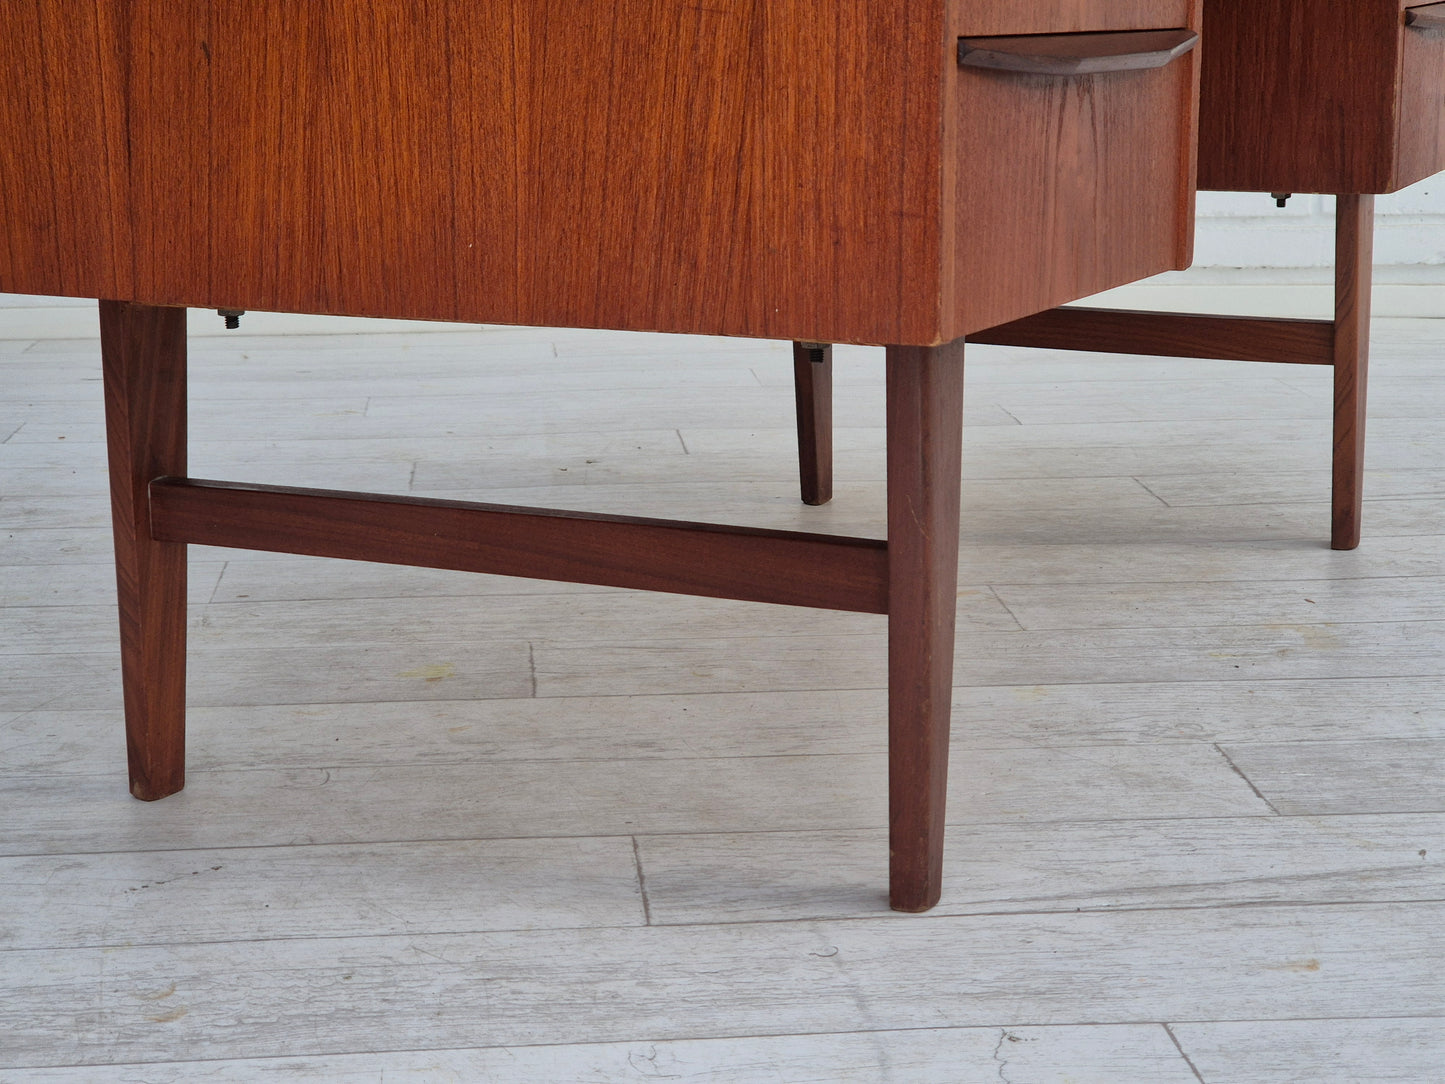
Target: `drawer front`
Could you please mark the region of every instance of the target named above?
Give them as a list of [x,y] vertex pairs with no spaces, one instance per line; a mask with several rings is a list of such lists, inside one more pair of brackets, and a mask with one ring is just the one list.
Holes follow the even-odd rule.
[[1398,132],[1395,176],[1391,180],[1390,190],[1401,188],[1445,169],[1445,4],[1438,3],[1406,9],[1407,19],[1401,30],[1401,78],[1397,113]]
[[1192,257],[1197,48],[1155,68],[1057,76],[961,68],[955,90],[956,123],[961,134],[955,179],[954,330],[961,334],[974,332],[1163,271],[1187,267]]

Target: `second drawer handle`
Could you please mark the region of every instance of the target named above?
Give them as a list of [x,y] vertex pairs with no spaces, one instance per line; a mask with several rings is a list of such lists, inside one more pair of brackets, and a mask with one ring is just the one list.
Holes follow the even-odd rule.
[[1420,31],[1445,30],[1445,3],[1439,3],[1405,10],[1406,25]]
[[961,66],[1020,73],[1067,77],[1162,68],[1196,47],[1199,35],[1188,29],[965,38],[959,40],[958,61]]

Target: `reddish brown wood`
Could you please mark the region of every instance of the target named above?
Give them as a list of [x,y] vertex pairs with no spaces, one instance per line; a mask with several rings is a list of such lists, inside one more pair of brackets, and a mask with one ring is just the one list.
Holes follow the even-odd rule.
[[1445,5],[1434,4],[1412,10],[1421,13],[1421,24],[1406,28],[1401,45],[1399,100],[1395,117],[1398,129],[1395,184],[1400,187],[1445,169],[1445,98],[1441,92],[1445,77]]
[[827,503],[832,498],[833,482],[832,377],[832,348],[830,344],[800,343],[794,342],[793,351],[801,497],[804,503],[817,506]]
[[[113,296],[152,304],[712,333],[817,341],[934,343],[1105,287],[1187,263],[1194,62],[1186,57],[1142,85],[1127,73],[1087,85],[990,84],[956,66],[957,34],[1044,30],[1198,28],[1197,6],[1159,0],[1018,3],[984,0],[733,0],[717,5],[660,5],[651,0],[503,0],[493,3],[321,0],[309,4],[220,5],[198,0],[97,0],[79,12],[51,0],[0,11],[0,75],[6,151],[0,157],[0,291]],[[1044,278],[1043,299],[1018,287]]]
[[125,125],[118,123],[120,86],[116,81],[99,79],[99,70],[117,64],[116,30],[109,5],[44,3],[0,3],[0,217],[0,283],[14,282],[24,291],[112,298],[129,296],[131,281],[126,255],[132,248],[125,167],[127,150]]
[[952,179],[955,214],[952,289],[947,291],[953,317],[944,338],[971,334],[1137,279],[1142,267],[1158,272],[1188,266],[1192,258],[1194,202],[1179,179],[1193,176],[1198,66],[1197,49],[1158,70],[1047,78],[961,67],[955,86],[954,114],[960,148],[1007,147],[1007,153],[991,155],[987,170],[963,156]]
[[971,343],[1039,348],[1230,360],[1332,365],[1335,360],[1335,335],[1332,321],[1242,317],[1069,307],[1053,309],[969,336]]
[[63,24],[72,5],[8,5],[1,27],[22,43],[0,73],[0,86],[22,83],[26,104],[4,139],[8,147],[30,146],[56,115],[104,132],[101,88],[117,89],[112,130],[129,134],[127,153],[109,160],[63,138],[50,139],[42,161],[129,193],[133,244],[88,246],[88,274],[57,253],[51,218],[110,221],[104,213],[55,196],[47,172],[18,162],[0,169],[0,188],[16,194],[6,216],[22,256],[0,268],[0,291],[91,293],[119,279],[127,297],[157,304],[814,338],[831,329],[865,341],[929,340],[939,332],[940,100],[955,59],[942,35],[944,0],[880,4],[873,0],[841,0],[820,17],[816,4],[754,0],[690,6],[639,0],[516,0],[418,5],[407,0],[323,0],[302,4],[214,4],[206,0],[96,0],[109,37],[64,57],[72,75],[50,91],[36,69],[45,51],[35,12]]
[[889,757],[891,906],[899,911],[921,912],[937,904],[941,888],[957,584],[963,392],[963,342],[939,348],[889,348],[887,356],[888,508],[889,554]]
[[149,520],[147,486],[154,477],[186,471],[186,377],[185,310],[101,301],[100,318],[112,514],[119,603],[121,660],[131,792],[139,799],[155,800],[180,790],[184,784],[185,638],[186,630],[186,545],[152,539]]
[[1337,202],[1332,535],[1332,548],[1346,550],[1358,547],[1361,531],[1372,276],[1374,195],[1339,195]]
[[1199,38],[1195,32],[1183,30],[1137,30],[1114,33],[1080,33],[964,38],[959,41],[959,62],[961,66],[1048,76],[1067,76],[1160,69],[1197,46]]
[[1445,36],[1405,27],[1405,0],[1206,0],[1201,103],[1199,184],[1201,188],[1269,192],[1391,192],[1445,169],[1445,113],[1438,88],[1445,82]]
[[155,537],[167,540],[709,596],[874,613],[887,611],[887,543],[868,539],[441,500],[165,478],[150,486],[151,514]]

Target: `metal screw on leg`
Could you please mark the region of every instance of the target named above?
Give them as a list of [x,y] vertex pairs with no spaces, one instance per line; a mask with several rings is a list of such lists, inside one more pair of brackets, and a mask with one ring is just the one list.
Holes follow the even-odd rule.
[[239,326],[240,317],[244,314],[245,310],[218,309],[216,313],[224,319],[226,330],[236,330]]
[[1271,193],[1271,197],[1275,200],[1278,208],[1284,208],[1290,198],[1292,198],[1292,193],[1277,193]]
[[827,358],[826,352],[830,344],[817,343],[813,342],[803,342],[798,345],[808,352],[809,362],[816,364],[822,364]]

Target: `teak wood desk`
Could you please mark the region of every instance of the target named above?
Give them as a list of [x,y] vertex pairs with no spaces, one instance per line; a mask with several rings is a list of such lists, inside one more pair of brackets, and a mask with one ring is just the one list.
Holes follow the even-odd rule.
[[[202,0],[39,0],[0,11],[0,291],[99,297],[131,792],[150,801],[184,785],[185,546],[198,542],[888,614],[892,906],[924,911],[939,899],[955,609],[964,335],[1189,262],[1193,221],[1200,0],[722,0],[703,7],[652,0],[323,0],[299,5]],[[186,467],[185,306],[697,333],[887,345],[888,537],[886,541],[188,479]]]
[[1354,549],[1360,542],[1375,195],[1396,191],[1445,169],[1445,3],[1418,4],[1410,0],[1204,0],[1199,183],[1205,189],[1273,193],[1281,200],[1291,193],[1323,193],[1337,196],[1334,320],[1264,319],[1071,308],[1045,312],[969,337],[976,342],[1153,355],[1332,365],[1335,388],[1331,544],[1335,549]]

